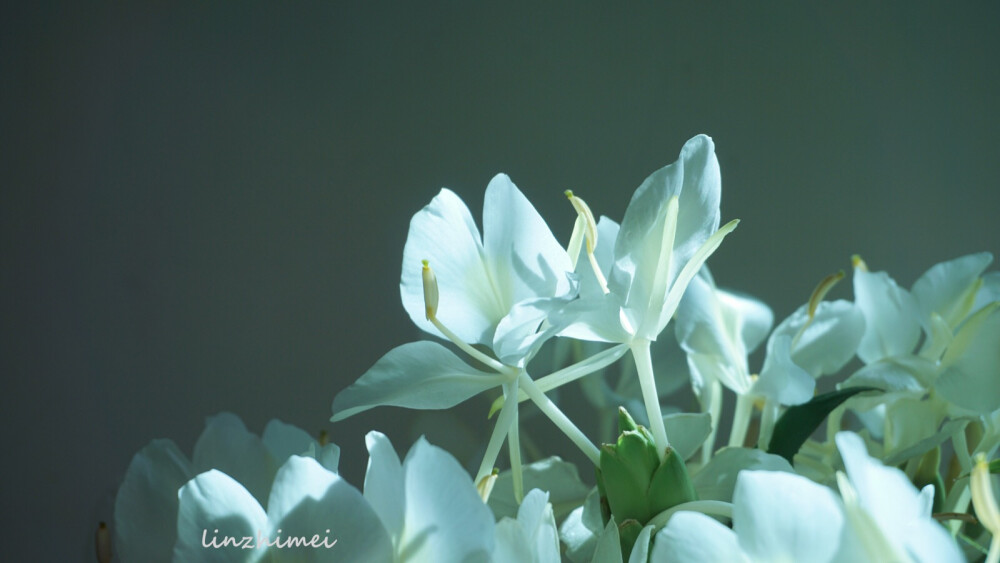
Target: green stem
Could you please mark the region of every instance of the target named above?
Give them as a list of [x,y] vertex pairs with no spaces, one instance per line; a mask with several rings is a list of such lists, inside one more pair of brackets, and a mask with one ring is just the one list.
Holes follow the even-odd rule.
[[[492,434],[474,483],[479,483],[483,478],[491,474],[495,464],[504,439],[507,435],[517,411],[517,402],[509,401],[502,407]],[[517,380],[503,385],[504,393],[508,394],[517,392]]]
[[[522,372],[519,379],[520,384],[528,396],[549,419],[598,467],[600,460],[599,450],[583,433],[537,386],[533,380]],[[513,400],[508,402],[516,404]],[[505,403],[504,408],[508,408]]]
[[650,341],[638,337],[631,345],[632,354],[635,360],[636,367],[642,393],[655,444],[661,461],[665,458],[666,452],[670,444],[666,432],[657,392],[650,353]]

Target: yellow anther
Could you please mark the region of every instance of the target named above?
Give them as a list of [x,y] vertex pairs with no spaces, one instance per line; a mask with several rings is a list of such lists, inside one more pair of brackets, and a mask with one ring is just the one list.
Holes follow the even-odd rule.
[[484,503],[487,503],[499,474],[498,468],[494,468],[490,474],[482,478],[476,485],[477,490]]
[[578,214],[585,222],[585,234],[588,254],[592,254],[596,247],[598,238],[597,223],[589,207],[584,200],[575,196],[571,190],[566,190],[565,194]]
[[435,275],[429,265],[428,260],[423,260],[422,277],[426,319],[430,320],[435,317],[438,306],[438,287]]
[[864,261],[859,255],[856,254],[851,256],[852,267],[856,270],[860,270],[863,272],[869,272],[867,265]]

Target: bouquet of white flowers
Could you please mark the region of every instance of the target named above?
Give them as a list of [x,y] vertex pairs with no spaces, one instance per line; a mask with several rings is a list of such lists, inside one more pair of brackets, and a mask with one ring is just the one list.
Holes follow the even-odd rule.
[[[369,462],[362,492],[338,476],[338,448],[275,420],[257,438],[231,413],[210,418],[190,461],[171,441],[154,441],[135,456],[117,496],[114,531],[99,530],[99,558],[110,560],[111,545],[121,561],[581,562],[740,561],[999,561],[1000,518],[991,479],[1000,464],[990,461],[1000,445],[1000,272],[984,273],[993,257],[984,251],[932,266],[908,290],[853,256],[853,301],[825,299],[844,272],[823,279],[801,307],[775,327],[772,309],[755,298],[718,287],[705,262],[736,227],[736,219],[720,226],[721,177],[712,139],[701,135],[685,143],[676,162],[651,174],[634,193],[621,223],[595,216],[582,198],[566,192],[578,219],[565,247],[507,175],[497,175],[486,189],[481,233],[462,199],[445,188],[412,219],[403,254],[400,288],[403,306],[415,324],[434,338],[393,348],[333,400],[333,422],[378,406],[444,410],[481,394],[489,394],[494,427],[474,476],[448,453],[420,439],[402,460],[384,434],[368,433]],[[579,468],[556,457],[522,459],[520,403],[531,402],[593,465]],[[547,393],[579,381],[607,443],[594,443]],[[701,408],[692,414],[665,407],[672,392],[689,383]],[[758,370],[747,357],[762,344],[766,353]],[[725,390],[735,394],[735,409],[723,414]],[[818,394],[817,379],[830,378],[828,390]]]

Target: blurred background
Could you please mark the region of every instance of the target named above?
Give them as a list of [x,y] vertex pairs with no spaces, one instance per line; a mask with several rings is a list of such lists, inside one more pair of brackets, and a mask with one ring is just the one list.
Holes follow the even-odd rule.
[[[410,217],[446,185],[462,196],[478,218],[486,183],[497,172],[506,172],[539,209],[560,240],[567,240],[575,216],[561,192],[573,188],[596,212],[620,220],[632,192],[648,173],[675,160],[683,141],[702,131],[714,137],[723,174],[723,220],[743,219],[710,263],[719,284],[758,296],[782,319],[807,299],[815,284],[859,252],[873,270],[888,270],[905,288],[935,262],[980,250],[999,251],[997,182],[1000,177],[1000,36],[995,31],[1000,4],[895,8],[857,4],[820,5],[795,3],[612,7],[611,3],[554,3],[543,6],[361,3],[273,4],[245,3],[42,3],[0,7],[0,433],[1,542],[10,561],[91,561],[96,522],[110,519],[114,494],[133,454],[153,438],[171,437],[189,454],[207,416],[226,409],[239,414],[254,433],[275,417],[315,432],[325,428],[342,448],[343,475],[360,488],[366,461],[363,434],[373,428],[387,433],[402,453],[421,432],[465,457],[489,434],[485,398],[444,414],[380,408],[335,425],[328,423],[332,398],[392,347],[421,337],[398,300],[400,262]],[[549,451],[569,456],[574,449],[554,434]],[[852,298],[849,282],[830,296]]]

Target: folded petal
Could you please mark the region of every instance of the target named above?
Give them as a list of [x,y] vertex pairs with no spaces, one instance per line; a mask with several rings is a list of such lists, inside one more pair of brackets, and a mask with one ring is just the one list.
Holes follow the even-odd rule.
[[451,455],[420,438],[410,451],[404,463],[405,483],[405,524],[399,548],[400,558],[404,560],[431,561],[458,561],[486,559],[493,550],[494,538],[494,518],[479,496],[471,478]]
[[665,526],[655,537],[650,561],[680,561],[696,563],[737,562],[751,561],[741,550],[734,531],[708,516],[694,512],[681,511],[673,515]]
[[270,524],[269,542],[278,542],[270,551],[271,557],[276,563],[285,562],[302,563],[344,561],[391,561],[393,557],[393,545],[379,518],[359,492],[335,473],[328,471],[312,458],[291,456],[278,471],[269,497],[267,513]]
[[468,365],[443,346],[432,341],[420,341],[402,345],[391,350],[353,384],[335,397],[332,408],[334,414],[331,420],[338,421],[373,407],[387,405],[418,409],[442,409],[451,407],[483,391],[497,386],[505,381],[500,375],[480,371]]
[[[841,300],[831,302],[823,301],[818,306],[810,323],[808,313],[808,304],[802,306],[780,324],[772,335],[772,339],[782,334],[791,337],[795,342],[791,355],[792,361],[815,377],[836,373],[854,356],[865,330],[865,319],[861,310],[853,303]],[[804,331],[800,330],[808,321],[808,325]]]
[[225,412],[207,418],[205,429],[195,444],[193,458],[193,467],[196,472],[203,472],[212,469],[218,469],[234,479],[249,491],[262,504],[266,502],[279,463],[258,436],[249,432],[240,418],[235,414]]
[[193,561],[211,563],[251,563],[261,560],[265,554],[266,547],[258,547],[258,538],[268,530],[267,517],[263,509],[249,491],[227,474],[213,469],[197,476],[179,490],[179,506],[176,525],[177,541],[174,547],[174,561]]
[[782,405],[797,405],[807,402],[813,397],[816,383],[814,378],[805,370],[792,361],[790,348],[792,340],[787,336],[781,335],[776,338],[769,339],[766,359],[758,380],[753,384],[752,392],[769,398]]
[[121,561],[140,561],[152,563],[170,562],[174,544],[177,538],[178,491],[194,474],[191,464],[172,440],[155,440],[146,446],[133,457],[116,497],[114,510],[116,539],[113,545]]
[[438,336],[442,336],[425,317],[422,275],[422,260],[428,260],[436,275],[439,293],[438,318],[451,330],[464,340],[473,343],[489,344],[497,322],[505,315],[510,304],[502,301],[495,287],[495,282],[487,269],[480,235],[468,209],[459,197],[450,190],[443,189],[432,201],[412,218],[404,250],[400,288],[403,305],[413,321],[420,329]]

